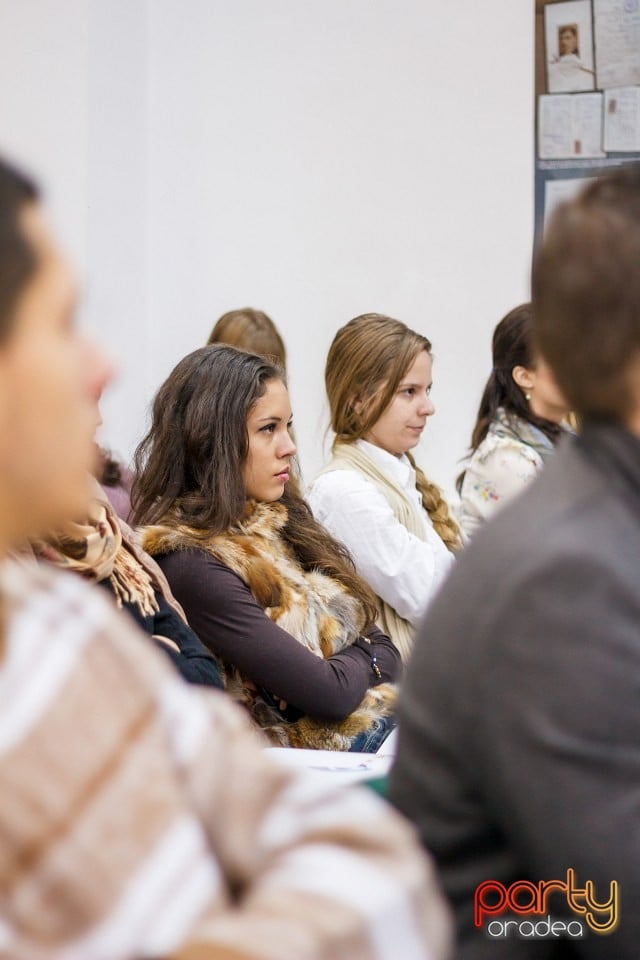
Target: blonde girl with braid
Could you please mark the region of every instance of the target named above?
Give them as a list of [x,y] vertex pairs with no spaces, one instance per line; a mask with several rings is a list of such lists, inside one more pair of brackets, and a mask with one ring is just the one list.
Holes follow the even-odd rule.
[[432,375],[431,342],[396,319],[374,313],[357,316],[338,331],[330,348],[326,364],[325,379],[334,439],[331,460],[311,485],[308,500],[316,518],[349,549],[359,574],[377,595],[381,610],[380,622],[406,660],[411,649],[414,629],[450,568],[460,544],[459,529],[440,490],[417,465],[410,451],[418,445],[429,417],[436,411],[431,397]]

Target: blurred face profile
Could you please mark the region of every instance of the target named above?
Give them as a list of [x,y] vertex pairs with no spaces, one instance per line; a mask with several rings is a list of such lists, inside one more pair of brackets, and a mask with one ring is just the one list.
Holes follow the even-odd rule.
[[67,520],[84,517],[88,498],[88,476],[95,466],[94,434],[98,421],[98,399],[111,374],[105,358],[74,329],[76,291],[71,272],[52,241],[36,203],[26,204],[20,216],[20,226],[36,257],[36,266],[15,304],[11,328],[0,348],[0,505],[3,541],[10,547],[25,537],[40,534]]
[[577,33],[571,28],[564,28],[560,33],[559,44],[560,42],[560,55],[566,55],[575,54],[577,50]]

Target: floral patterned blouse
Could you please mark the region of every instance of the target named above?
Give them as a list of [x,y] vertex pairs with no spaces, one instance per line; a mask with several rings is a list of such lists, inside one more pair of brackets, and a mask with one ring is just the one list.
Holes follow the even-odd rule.
[[502,408],[490,426],[486,437],[473,453],[466,469],[462,486],[459,521],[466,539],[470,539],[481,525],[529,484],[555,448],[551,440],[540,430],[528,422],[505,412]]

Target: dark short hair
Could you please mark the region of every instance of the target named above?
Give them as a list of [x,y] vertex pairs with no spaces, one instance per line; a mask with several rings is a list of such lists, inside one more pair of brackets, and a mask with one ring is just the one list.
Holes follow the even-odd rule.
[[16,301],[37,266],[36,254],[25,237],[19,222],[20,214],[26,204],[37,201],[39,192],[35,184],[26,176],[0,158],[0,343],[10,334]]
[[590,184],[575,198],[559,206],[552,216],[534,260],[532,283],[534,314],[534,336],[571,408],[580,415],[624,419],[634,406],[631,378],[632,365],[640,363],[640,163],[623,165],[603,175]]

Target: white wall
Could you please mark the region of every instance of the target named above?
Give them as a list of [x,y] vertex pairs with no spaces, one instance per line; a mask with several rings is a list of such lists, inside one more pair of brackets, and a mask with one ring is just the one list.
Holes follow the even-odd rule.
[[61,239],[73,260],[82,268],[85,262],[87,218],[88,158],[88,93],[87,74],[88,42],[88,10],[84,0],[0,0],[0,149],[28,165],[46,191],[50,211]]
[[61,232],[85,274],[88,288],[87,321],[123,360],[121,377],[105,401],[105,436],[127,456],[143,428],[145,406],[162,379],[184,353],[202,344],[220,312],[248,304],[268,311],[287,339],[296,430],[304,472],[310,478],[322,461],[321,439],[326,422],[322,378],[324,356],[336,328],[358,313],[372,309],[392,314],[430,337],[434,344],[436,417],[431,421],[419,458],[434,478],[450,488],[467,444],[481,387],[489,369],[489,333],[505,311],[526,297],[533,222],[533,4],[523,0],[462,0],[454,14],[450,5],[420,0],[52,0],[0,0],[0,87],[14,94],[0,99],[0,142],[46,178]]

